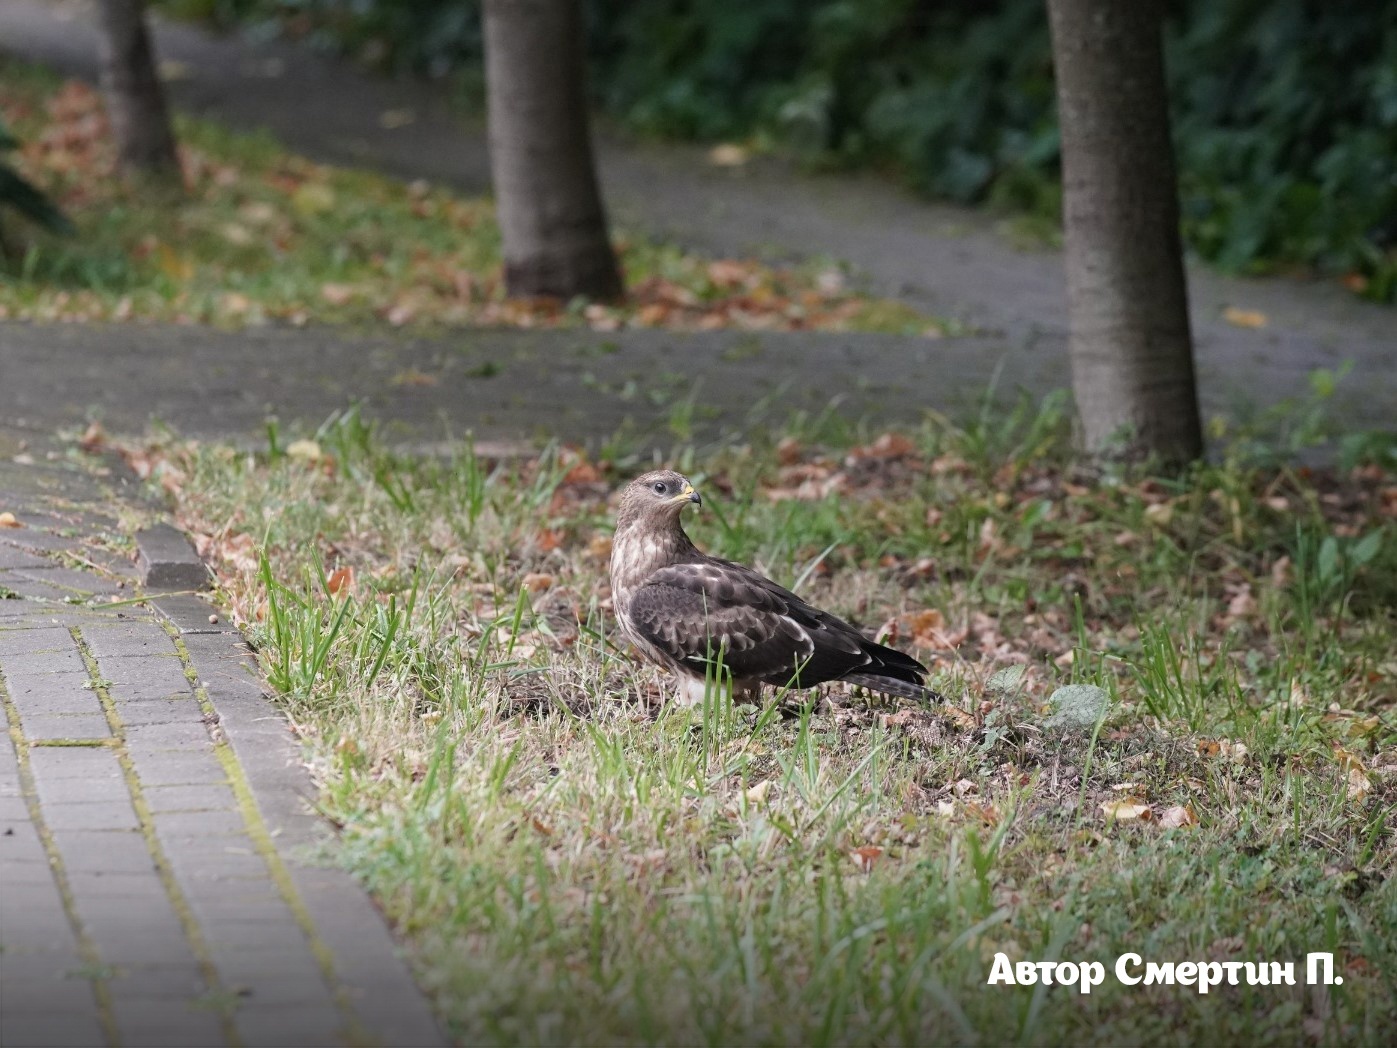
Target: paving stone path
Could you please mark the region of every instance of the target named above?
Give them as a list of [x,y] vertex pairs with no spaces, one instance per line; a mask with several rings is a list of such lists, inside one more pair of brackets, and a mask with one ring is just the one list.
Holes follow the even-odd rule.
[[59,462],[0,464],[0,509],[22,527],[0,526],[0,887],[0,1045],[435,1045],[444,1041],[376,909],[348,875],[324,863],[324,828],[308,807],[314,791],[284,717],[264,698],[250,649],[201,597],[187,591],[147,592],[139,575],[180,580],[179,550],[150,543],[159,564],[134,564],[116,511],[126,504],[118,471],[104,478]]

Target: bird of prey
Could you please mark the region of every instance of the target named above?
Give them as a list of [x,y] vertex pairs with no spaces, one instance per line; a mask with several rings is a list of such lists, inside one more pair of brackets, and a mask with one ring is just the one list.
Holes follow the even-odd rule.
[[831,680],[843,680],[879,693],[939,703],[945,700],[922,684],[928,671],[920,662],[901,652],[869,640],[850,624],[814,606],[749,567],[699,552],[684,531],[679,518],[685,506],[702,503],[699,494],[682,474],[662,469],[635,478],[622,492],[610,563],[613,604],[622,632],[644,656],[675,673],[682,680],[682,698],[690,705],[700,703],[710,682],[731,681],[733,698],[755,696],[762,684],[805,689]]

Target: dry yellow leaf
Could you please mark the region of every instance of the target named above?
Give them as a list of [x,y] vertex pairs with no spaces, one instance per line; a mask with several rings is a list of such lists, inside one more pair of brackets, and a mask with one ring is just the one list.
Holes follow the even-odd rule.
[[771,779],[758,782],[744,791],[744,795],[747,801],[754,804],[759,804],[764,801],[771,788]]
[[1109,801],[1099,805],[1108,820],[1117,822],[1152,821],[1154,816],[1150,805],[1135,799],[1128,799]]
[[1357,767],[1352,767],[1348,769],[1346,793],[1349,798],[1355,800],[1362,800],[1372,789],[1371,781],[1363,770]]
[[168,245],[161,242],[156,251],[157,265],[163,275],[175,282],[183,282],[189,280],[195,274],[195,267],[192,261],[181,255]]
[[713,165],[723,167],[736,167],[744,165],[749,157],[748,150],[738,144],[724,143],[713,147],[709,154],[709,160]]
[[1144,511],[1144,516],[1146,520],[1160,527],[1165,527],[1171,522],[1173,513],[1173,506],[1166,502],[1149,504]]
[[1255,310],[1249,310],[1230,306],[1223,310],[1223,319],[1236,326],[1254,329],[1264,328],[1269,321],[1265,313]]
[[288,457],[296,461],[310,463],[317,462],[322,459],[324,454],[320,446],[316,441],[308,439],[299,439],[288,445],[285,452]]
[[323,183],[310,181],[301,185],[292,195],[292,205],[298,213],[307,216],[319,215],[330,211],[336,206],[336,195],[333,188]]

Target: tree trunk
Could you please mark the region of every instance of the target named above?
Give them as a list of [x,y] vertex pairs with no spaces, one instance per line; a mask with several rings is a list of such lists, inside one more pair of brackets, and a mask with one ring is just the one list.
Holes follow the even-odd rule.
[[596,180],[588,126],[580,0],[485,0],[484,13],[488,116],[492,173],[502,240],[507,294],[514,297],[551,296],[567,299],[580,295],[603,300],[621,297],[623,289]]
[[175,140],[162,84],[158,76],[144,11],[144,0],[101,0],[99,5],[101,24],[99,51],[100,72],[110,120],[118,149],[119,164],[124,173],[173,181],[180,176]]
[[1070,350],[1074,392],[1087,449],[1094,454],[1133,457],[1154,456],[1173,464],[1199,457],[1202,447],[1180,237],[1175,166],[1170,132],[1160,30],[1163,7],[1157,0],[1048,0],[1061,133],[1065,251],[1070,317]]

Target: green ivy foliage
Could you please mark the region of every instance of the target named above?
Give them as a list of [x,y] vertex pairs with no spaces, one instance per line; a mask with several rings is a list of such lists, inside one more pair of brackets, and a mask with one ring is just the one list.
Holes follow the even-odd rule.
[[[927,194],[968,203],[988,201],[1056,218],[1058,149],[1051,55],[1043,0],[587,0],[593,90],[605,111],[636,130],[662,136],[712,140],[762,135],[821,163],[892,167]],[[1174,0],[1166,38],[1186,242],[1200,255],[1234,272],[1292,269],[1354,275],[1367,295],[1397,301],[1397,0]],[[170,6],[202,8],[229,21],[279,21],[400,69],[440,74],[462,71],[478,86],[481,42],[478,0],[165,0]]]

